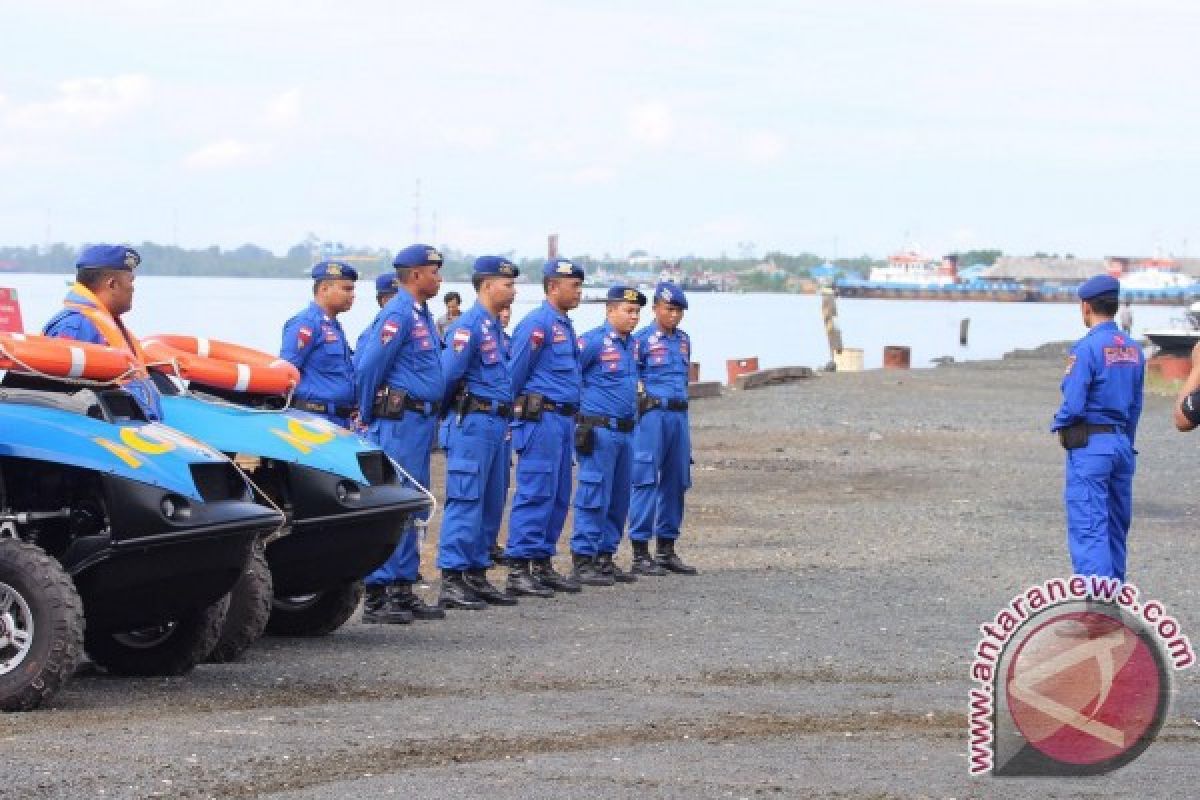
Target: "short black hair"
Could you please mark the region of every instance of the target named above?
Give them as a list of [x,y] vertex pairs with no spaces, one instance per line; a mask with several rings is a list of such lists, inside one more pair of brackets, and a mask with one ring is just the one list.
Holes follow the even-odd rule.
[[107,268],[87,268],[78,270],[76,277],[76,281],[89,290],[94,290],[99,287],[107,280],[115,275],[119,270]]
[[1102,294],[1085,301],[1095,314],[1105,317],[1114,317],[1119,308],[1118,294]]
[[449,304],[452,300],[457,301],[461,304],[462,300],[461,295],[456,291],[449,291],[444,295],[443,300],[444,303]]

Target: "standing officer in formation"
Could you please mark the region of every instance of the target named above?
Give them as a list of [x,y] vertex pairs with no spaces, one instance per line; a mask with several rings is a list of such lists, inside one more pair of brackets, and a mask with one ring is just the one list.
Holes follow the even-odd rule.
[[[506,506],[512,465],[512,432],[510,427],[505,437],[502,456],[505,467],[502,472],[503,483],[500,495],[506,501],[502,504],[501,513],[494,516],[484,516],[483,525],[489,546],[489,552],[493,563],[502,566],[508,566],[504,554],[504,548],[498,544],[499,533],[503,520],[503,511]],[[511,306],[496,313],[500,326],[499,330],[505,361],[511,358],[511,338],[507,331],[512,312]]]
[[442,406],[448,410],[446,498],[440,532],[437,564],[442,573],[440,604],[443,608],[485,609],[487,604],[515,605],[517,600],[488,582],[486,571],[492,564],[485,519],[501,519],[506,498],[508,464],[506,442],[512,411],[513,395],[499,312],[511,306],[516,293],[515,280],[520,271],[510,260],[497,256],[482,256],[475,261],[472,282],[478,297],[475,305],[449,326],[441,359],[446,388]]
[[581,299],[584,270],[568,259],[561,258],[547,261],[543,268],[544,303],[520,321],[513,334],[510,373],[516,402],[512,444],[518,455],[516,470],[516,490],[510,514],[505,556],[511,566],[507,589],[513,593],[545,596],[545,590],[580,592],[579,581],[554,571],[552,561],[567,513],[571,493],[574,417],[579,408],[581,381],[575,331],[566,313],[577,307]]
[[[431,449],[444,390],[439,342],[427,301],[436,295],[441,283],[442,254],[431,246],[415,244],[401,250],[393,261],[399,286],[395,295],[379,313],[358,355],[358,401],[361,418],[371,438],[422,486],[429,487]],[[367,596],[363,618],[365,622],[404,623],[414,619],[437,619],[445,616],[441,609],[427,605],[411,590],[419,569],[419,544],[414,526],[407,529],[390,560],[366,578]]]
[[[634,552],[633,573],[660,576],[664,570],[693,576],[698,570],[684,563],[674,550],[684,513],[684,494],[690,486],[691,447],[688,414],[688,381],[691,349],[688,335],[678,328],[688,304],[684,292],[672,283],[662,282],[655,287],[653,307],[655,321],[636,333],[638,366],[644,392],[641,402],[642,413],[635,433],[629,535]],[[653,561],[649,553],[649,539],[656,538],[656,552]]]
[[294,393],[293,406],[317,414],[345,428],[352,427],[352,418],[357,418],[353,356],[347,338],[337,316],[353,306],[357,272],[347,264],[335,261],[323,261],[312,267],[314,300],[305,309],[286,322],[283,329],[280,356],[300,370],[301,380]]
[[580,336],[579,345],[583,386],[576,438],[579,464],[574,502],[574,522],[571,544],[575,578],[584,584],[601,585],[635,581],[637,577],[620,569],[613,560],[623,534],[629,507],[633,433],[636,423],[638,386],[637,345],[631,336],[647,298],[634,288],[614,287],[607,292],[606,323]]
[[1119,330],[1113,319],[1118,310],[1119,282],[1106,274],[1086,280],[1077,291],[1083,321],[1090,331],[1072,347],[1061,387],[1063,400],[1050,429],[1058,433],[1066,453],[1065,492],[1069,548],[1074,574],[1126,578],[1126,541],[1132,515],[1132,483],[1136,464],[1134,442],[1142,407],[1144,360],[1140,345]]

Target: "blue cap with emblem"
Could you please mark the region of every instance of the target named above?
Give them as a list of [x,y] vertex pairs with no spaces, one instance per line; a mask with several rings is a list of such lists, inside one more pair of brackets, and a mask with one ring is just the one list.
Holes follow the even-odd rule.
[[393,266],[397,268],[411,268],[435,265],[440,267],[443,263],[443,256],[436,248],[423,244],[413,244],[399,251],[393,259]]
[[318,281],[334,279],[344,279],[354,281],[358,279],[357,271],[352,267],[342,262],[334,261],[322,261],[312,267],[311,274],[314,281]]
[[1098,275],[1090,278],[1078,287],[1077,294],[1080,299],[1086,301],[1105,295],[1118,295],[1120,290],[1120,284],[1118,280],[1108,275]]
[[520,274],[519,270],[510,260],[500,256],[479,256],[474,263],[474,271],[475,275],[510,277],[516,277]]
[[571,277],[578,278],[582,280],[585,276],[585,271],[578,265],[569,259],[561,258],[548,260],[544,263],[543,270],[544,277]]
[[606,296],[606,300],[612,302],[630,302],[635,303],[639,306],[645,306],[647,301],[646,296],[635,288],[619,286],[609,288]]
[[670,305],[674,305],[684,309],[688,309],[688,304],[686,296],[682,289],[673,283],[665,281],[656,284],[654,295],[655,302],[662,302]]
[[394,273],[390,274],[385,273],[376,277],[375,282],[376,294],[395,294],[398,290],[398,285],[396,277]]
[[98,244],[89,246],[82,251],[76,265],[77,270],[90,269],[108,269],[128,271],[133,271],[140,263],[140,255],[131,248],[121,245]]

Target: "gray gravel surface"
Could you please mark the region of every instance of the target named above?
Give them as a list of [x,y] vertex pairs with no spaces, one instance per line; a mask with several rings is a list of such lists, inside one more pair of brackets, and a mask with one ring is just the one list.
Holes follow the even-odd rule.
[[[1181,674],[1164,734],[1137,762],[1107,777],[1071,780],[972,779],[967,776],[965,722],[968,664],[982,623],[1025,587],[1069,572],[1061,505],[1062,451],[1045,431],[1057,401],[1063,360],[1049,348],[1022,357],[921,371],[825,375],[805,382],[697,402],[693,414],[696,465],[682,553],[703,570],[697,578],[674,576],[483,612],[451,612],[448,621],[389,628],[352,623],[324,640],[265,638],[238,664],[204,666],[183,678],[130,680],[84,671],[47,711],[0,717],[1,796],[6,797],[539,797],[1191,797],[1200,733],[1189,721],[1200,705],[1197,679]],[[1172,430],[1167,398],[1150,397],[1140,438],[1129,578],[1166,605],[1194,634],[1200,630],[1200,604],[1191,574],[1197,561],[1195,440]],[[436,528],[423,550],[429,576]]]

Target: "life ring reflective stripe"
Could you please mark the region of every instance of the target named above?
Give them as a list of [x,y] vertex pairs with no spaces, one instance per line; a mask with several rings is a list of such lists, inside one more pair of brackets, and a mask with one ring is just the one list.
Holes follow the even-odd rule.
[[[176,362],[182,379],[221,389],[262,394],[286,394],[299,384],[299,372],[292,364],[275,356],[235,344],[206,338],[180,335],[155,335],[141,340],[141,345],[150,362]],[[152,368],[162,371],[169,371],[169,366],[157,363]]]
[[124,349],[60,338],[4,332],[0,337],[0,369],[22,372],[34,371],[58,377],[110,381],[126,376],[137,369],[137,363],[133,354]]

